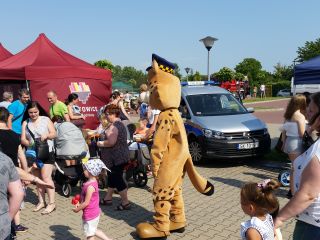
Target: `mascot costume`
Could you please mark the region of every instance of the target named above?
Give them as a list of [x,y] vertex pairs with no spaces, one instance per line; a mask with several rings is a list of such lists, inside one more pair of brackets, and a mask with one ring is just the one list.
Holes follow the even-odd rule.
[[155,212],[153,223],[140,223],[136,228],[138,236],[142,239],[165,239],[172,232],[183,232],[186,225],[184,206],[182,195],[182,181],[186,171],[193,185],[199,192],[208,196],[212,195],[214,191],[213,185],[198,174],[194,167],[188,147],[188,142],[186,132],[183,121],[178,110],[181,98],[181,87],[179,79],[173,75],[174,65],[153,53],[152,58],[152,66],[147,68],[148,74],[148,83],[150,94],[149,104],[152,108],[161,110],[158,120],[153,145],[151,150],[152,170],[155,179],[153,189],[153,199]]

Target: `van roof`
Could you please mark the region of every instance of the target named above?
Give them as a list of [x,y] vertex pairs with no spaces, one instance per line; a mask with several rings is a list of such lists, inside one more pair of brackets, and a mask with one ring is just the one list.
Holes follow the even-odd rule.
[[218,94],[224,93],[224,94],[226,93],[231,94],[231,93],[223,88],[215,86],[205,85],[199,85],[195,86],[184,86],[181,88],[183,95],[187,96],[188,95],[208,94],[215,94],[220,93]]

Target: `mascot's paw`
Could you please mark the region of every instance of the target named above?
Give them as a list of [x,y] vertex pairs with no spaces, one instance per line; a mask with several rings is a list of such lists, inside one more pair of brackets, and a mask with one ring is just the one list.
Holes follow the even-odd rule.
[[209,196],[213,195],[214,191],[214,187],[213,184],[208,181],[207,182],[206,187],[203,193],[201,193],[207,196]]
[[136,230],[136,231],[138,235],[141,239],[166,239],[170,234],[170,232],[165,232],[157,230],[151,223],[141,223],[137,225]]
[[182,233],[186,230],[185,229],[186,223],[184,222],[179,222],[181,223],[175,222],[174,222],[170,220],[170,233],[175,233],[173,232]]

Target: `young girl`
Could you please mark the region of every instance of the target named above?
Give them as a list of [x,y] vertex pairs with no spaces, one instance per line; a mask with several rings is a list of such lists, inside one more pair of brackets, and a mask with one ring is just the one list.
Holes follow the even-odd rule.
[[244,240],[265,240],[282,239],[281,236],[275,236],[273,220],[272,216],[269,214],[276,212],[279,208],[279,204],[277,199],[273,193],[273,191],[281,185],[277,181],[268,179],[260,183],[248,183],[243,186],[241,190],[241,205],[243,212],[251,217],[251,219],[245,222],[241,222],[241,238]]
[[102,231],[97,228],[98,226],[100,216],[99,197],[99,191],[98,186],[97,177],[101,172],[103,168],[108,170],[104,163],[99,159],[91,159],[83,164],[84,171],[84,175],[89,180],[83,184],[81,195],[81,200],[80,198],[81,203],[77,205],[73,210],[76,213],[83,209],[83,217],[82,215],[83,223],[83,229],[86,236],[88,240],[94,240],[96,235],[99,239],[108,240],[112,240],[106,236]]

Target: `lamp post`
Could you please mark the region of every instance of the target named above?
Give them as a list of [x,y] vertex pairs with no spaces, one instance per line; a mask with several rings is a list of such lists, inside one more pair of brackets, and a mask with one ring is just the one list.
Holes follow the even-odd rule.
[[185,70],[187,74],[187,83],[188,81],[188,74],[191,69],[188,67],[186,67]]
[[208,36],[204,38],[199,40],[199,41],[203,42],[203,43],[208,51],[207,65],[207,69],[208,81],[210,81],[209,66],[209,54],[210,50],[212,47],[215,41],[219,40],[218,39],[210,36]]

